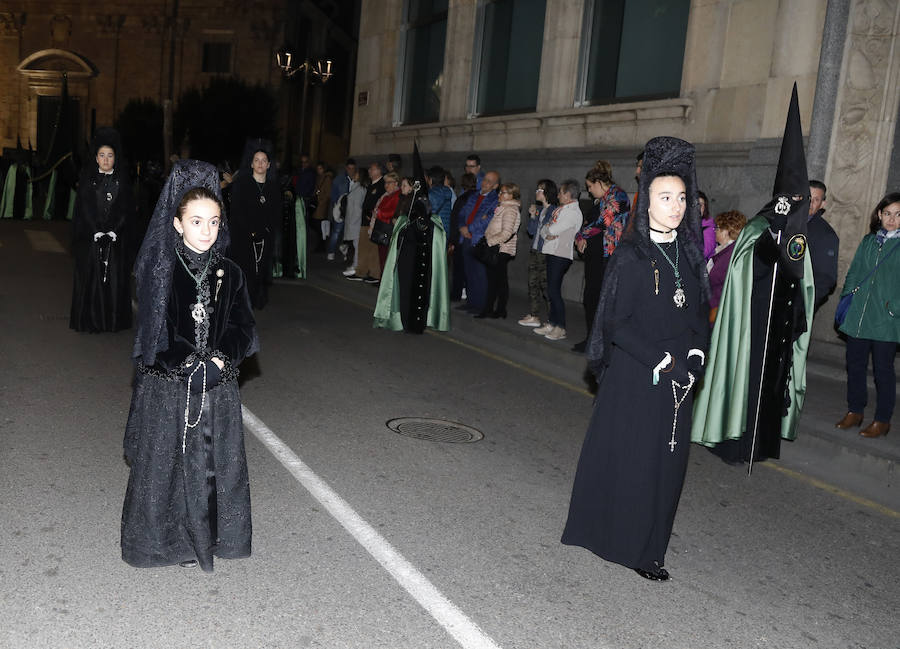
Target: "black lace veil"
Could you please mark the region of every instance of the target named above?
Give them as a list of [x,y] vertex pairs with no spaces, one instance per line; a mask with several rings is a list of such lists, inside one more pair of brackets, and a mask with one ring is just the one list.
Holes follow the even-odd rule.
[[[156,354],[167,349],[168,341],[165,331],[165,324],[174,265],[176,261],[175,247],[179,237],[173,225],[178,206],[185,193],[196,187],[206,187],[222,200],[216,167],[208,163],[194,160],[178,160],[174,165],[160,195],[135,263],[136,288],[138,303],[137,332],[132,356],[146,366],[155,364]],[[212,249],[223,255],[229,244],[228,227],[224,212],[217,239]]]
[[[685,215],[677,229],[679,244],[682,248],[689,264],[700,279],[700,294],[703,302],[709,302],[709,282],[702,248],[699,244],[702,240],[700,224],[701,218],[695,164],[695,149],[693,144],[677,138],[664,136],[651,139],[645,146],[638,194],[630,216],[634,225],[623,238],[623,243],[634,248],[639,255],[649,257],[651,242],[648,210],[649,204],[649,187],[656,177],[665,174],[674,174],[680,177],[685,184],[687,207]],[[619,265],[615,253],[610,258],[604,278],[602,290],[586,352],[589,366],[599,380],[608,362],[610,349],[610,323],[606,316],[607,307],[614,304],[618,282]]]

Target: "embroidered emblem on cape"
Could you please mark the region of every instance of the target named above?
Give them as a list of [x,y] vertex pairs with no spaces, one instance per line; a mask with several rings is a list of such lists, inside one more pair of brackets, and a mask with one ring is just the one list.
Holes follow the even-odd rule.
[[802,259],[806,251],[807,245],[807,241],[805,235],[801,234],[795,234],[789,241],[787,245],[787,253],[791,260],[798,261]]
[[781,215],[785,215],[789,214],[790,210],[790,200],[786,197],[782,196],[778,198],[778,202],[774,208],[775,213]]

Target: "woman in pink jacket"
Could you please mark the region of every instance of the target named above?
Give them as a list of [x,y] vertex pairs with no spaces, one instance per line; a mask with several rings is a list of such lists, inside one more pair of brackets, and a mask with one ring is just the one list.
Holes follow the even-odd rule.
[[516,255],[517,234],[521,219],[520,210],[520,189],[516,183],[507,183],[500,186],[498,204],[484,234],[488,246],[500,245],[499,260],[495,266],[486,266],[487,274],[487,294],[484,308],[475,318],[507,318],[506,310],[509,293],[507,269],[508,262]]

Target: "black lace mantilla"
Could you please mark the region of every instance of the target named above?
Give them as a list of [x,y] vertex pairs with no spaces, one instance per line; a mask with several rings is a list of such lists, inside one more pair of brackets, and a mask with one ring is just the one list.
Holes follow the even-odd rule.
[[[135,270],[138,304],[138,324],[133,355],[144,365],[151,366],[155,364],[157,352],[165,351],[168,343],[165,334],[165,323],[170,288],[175,264],[180,264],[176,258],[176,245],[179,239],[173,225],[179,203],[186,192],[195,187],[206,187],[217,196],[221,195],[216,167],[204,162],[191,160],[180,160],[175,162],[171,173],[161,193],[135,264]],[[227,249],[230,240],[228,234],[227,221],[223,219],[217,239],[212,249],[213,254]]]

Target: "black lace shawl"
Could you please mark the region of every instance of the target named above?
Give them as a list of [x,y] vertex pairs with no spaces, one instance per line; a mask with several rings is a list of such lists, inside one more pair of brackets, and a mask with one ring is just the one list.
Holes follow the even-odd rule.
[[[179,239],[173,223],[180,202],[185,193],[196,187],[205,187],[221,198],[217,169],[209,163],[192,160],[178,160],[174,165],[160,195],[135,263],[136,286],[138,303],[138,321],[135,342],[132,356],[145,366],[152,366],[155,362],[157,353],[167,350],[166,317],[174,266],[177,262],[176,255],[176,245]],[[228,226],[224,213],[218,236],[212,250],[223,255],[229,244]]]
[[[679,241],[688,263],[700,279],[700,290],[702,302],[708,303],[710,294],[708,276],[702,247],[697,243],[702,241],[695,163],[695,150],[692,144],[674,137],[657,137],[648,141],[644,149],[643,165],[639,185],[639,191],[630,217],[634,227],[622,238],[635,249],[636,253],[649,258],[651,242],[648,211],[650,183],[659,175],[675,173],[685,182],[687,204],[686,214],[677,229]],[[611,341],[610,320],[606,317],[607,309],[612,312],[619,281],[619,266],[614,252],[605,273],[602,290],[586,352],[589,367],[599,380],[608,364]]]

